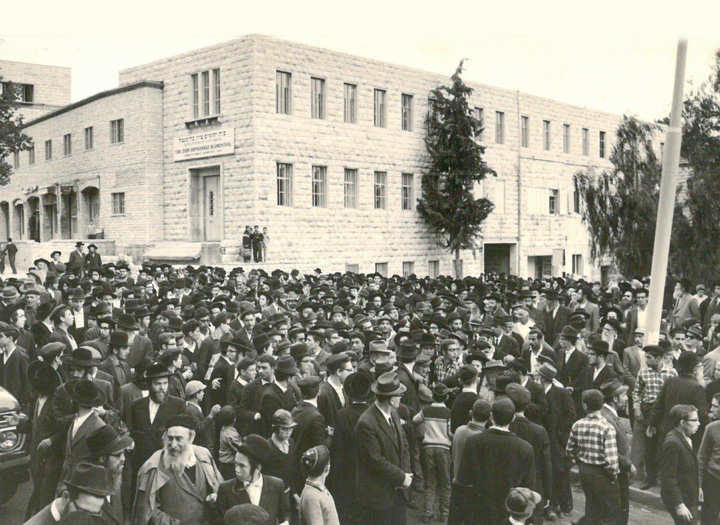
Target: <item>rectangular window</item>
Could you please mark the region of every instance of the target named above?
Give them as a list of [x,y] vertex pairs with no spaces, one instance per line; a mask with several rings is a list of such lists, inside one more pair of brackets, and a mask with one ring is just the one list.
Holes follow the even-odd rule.
[[65,156],[68,156],[72,154],[72,139],[71,134],[65,134],[63,138],[64,146],[63,150]]
[[18,152],[14,152],[13,157],[13,167],[14,169],[18,169],[20,165],[20,153]]
[[504,144],[505,133],[504,120],[504,112],[496,111],[496,117],[495,140],[495,144]]
[[277,204],[280,206],[292,206],[292,190],[293,168],[293,164],[277,163]]
[[577,214],[581,213],[581,199],[580,194],[577,190],[573,190],[573,213]]
[[572,254],[572,273],[575,275],[583,275],[583,262],[581,254]]
[[543,149],[547,151],[551,150],[551,125],[550,121],[544,120],[543,123]]
[[346,169],[344,171],[344,208],[357,208],[358,206],[357,198],[358,192],[358,169]]
[[346,84],[344,86],[344,123],[357,123],[357,86],[353,84]]
[[414,178],[413,174],[407,173],[402,173],[402,210],[406,210],[411,211],[414,209]]
[[94,132],[93,127],[88,127],[84,129],[85,135],[85,150],[89,150],[93,149],[93,144],[94,138],[93,134]]
[[118,193],[112,193],[112,215],[125,215],[125,192],[120,192]]
[[559,214],[559,190],[555,189],[551,189],[549,197],[549,204],[548,213],[552,215]]
[[213,69],[213,109],[215,115],[219,115],[221,111],[221,94],[220,73],[220,69]]
[[52,140],[46,140],[45,143],[45,160],[47,161],[52,160]]
[[521,146],[527,148],[529,147],[529,117],[525,116],[521,116]]
[[484,109],[480,107],[474,107],[473,112],[475,118],[478,122],[481,128],[479,133],[476,138],[480,141],[484,141]]
[[315,119],[325,119],[325,80],[318,78],[311,78],[311,117]]
[[34,85],[6,82],[2,82],[0,85],[0,93],[4,93],[12,84],[15,94],[15,101],[23,103],[30,103],[34,102]]
[[410,261],[406,261],[408,262],[403,262],[403,277],[407,278],[408,277],[412,274],[414,274],[414,262]]
[[402,94],[402,130],[407,131],[413,131],[413,96],[408,94]]
[[387,277],[388,269],[388,265],[387,261],[382,263],[376,263],[375,266],[375,273],[379,273],[382,277]]
[[439,269],[440,267],[439,260],[430,260],[432,261],[428,261],[428,277],[432,278],[433,279],[438,277],[439,275]]
[[33,144],[28,151],[29,165],[31,165],[35,164],[35,148]]
[[312,193],[312,207],[326,207],[327,179],[327,166],[312,166],[312,173],[311,189]]
[[563,152],[566,153],[570,153],[570,125],[568,124],[563,124]]
[[386,172],[374,172],[374,209],[386,209],[386,179],[387,175]]
[[374,91],[374,127],[386,127],[386,90],[376,89]]
[[111,121],[111,144],[122,143],[124,142],[124,119],[119,119]]
[[199,82],[199,78],[198,74],[191,75],[192,91],[192,98],[193,118],[198,119],[200,116],[200,99]]
[[352,264],[346,263],[345,265],[346,271],[346,273],[359,273],[359,264]]
[[589,132],[588,128],[582,128],[582,153],[585,157],[589,155]]
[[600,131],[599,134],[599,157],[601,158],[605,158],[605,139],[606,135],[604,131]]
[[276,112],[282,114],[292,114],[292,77],[291,73],[276,71]]
[[210,115],[210,75],[209,71],[205,71],[201,73],[202,83],[202,99],[203,115],[201,116],[206,116]]

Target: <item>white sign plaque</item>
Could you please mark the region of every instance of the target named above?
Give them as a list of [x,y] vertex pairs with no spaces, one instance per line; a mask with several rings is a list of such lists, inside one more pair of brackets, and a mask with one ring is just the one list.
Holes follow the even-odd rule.
[[174,145],[173,150],[175,162],[206,157],[230,154],[234,153],[235,146],[234,139],[234,128],[220,129],[178,137],[174,137]]

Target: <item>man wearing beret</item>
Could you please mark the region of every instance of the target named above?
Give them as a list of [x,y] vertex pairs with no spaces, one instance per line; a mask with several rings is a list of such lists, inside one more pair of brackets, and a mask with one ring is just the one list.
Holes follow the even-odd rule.
[[195,436],[196,424],[193,418],[185,414],[180,414],[167,419],[167,429],[162,436],[163,448],[155,452],[144,464],[138,473],[137,488],[131,523],[138,525],[154,524],[207,525],[212,520],[210,504],[214,502],[217,496],[217,491],[223,479],[208,450],[192,444]]

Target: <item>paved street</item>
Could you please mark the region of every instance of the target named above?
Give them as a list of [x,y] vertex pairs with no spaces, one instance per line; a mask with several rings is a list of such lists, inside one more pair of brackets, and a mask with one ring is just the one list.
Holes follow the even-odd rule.
[[[28,482],[22,485],[13,499],[0,510],[1,517],[0,522],[4,525],[18,525],[23,523],[24,515],[29,497],[32,489],[32,484]],[[672,525],[672,521],[667,513],[656,509],[637,505],[631,502],[630,523],[634,525]],[[573,521],[579,519],[582,514],[581,510],[585,507],[583,493],[578,487],[573,487],[575,510],[571,517]],[[409,525],[421,524],[421,512],[413,510],[410,514]],[[570,521],[562,521],[561,524],[570,523]]]

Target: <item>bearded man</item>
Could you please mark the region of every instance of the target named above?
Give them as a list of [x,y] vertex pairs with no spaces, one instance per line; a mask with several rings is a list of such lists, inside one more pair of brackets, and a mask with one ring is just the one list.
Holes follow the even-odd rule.
[[112,426],[107,425],[98,429],[86,439],[87,447],[90,453],[90,461],[101,466],[105,469],[112,494],[106,497],[101,510],[100,520],[104,523],[110,525],[123,525],[125,513],[123,509],[122,499],[123,483],[123,471],[125,463],[125,451],[133,445],[132,439],[127,435],[120,436]]
[[223,479],[208,450],[191,444],[195,437],[195,420],[188,415],[180,414],[170,418],[167,423],[167,429],[163,435],[163,448],[154,453],[139,471],[136,494],[131,523],[138,525],[172,523],[178,525],[208,525],[211,521],[211,511],[210,504],[215,502],[218,488]]

